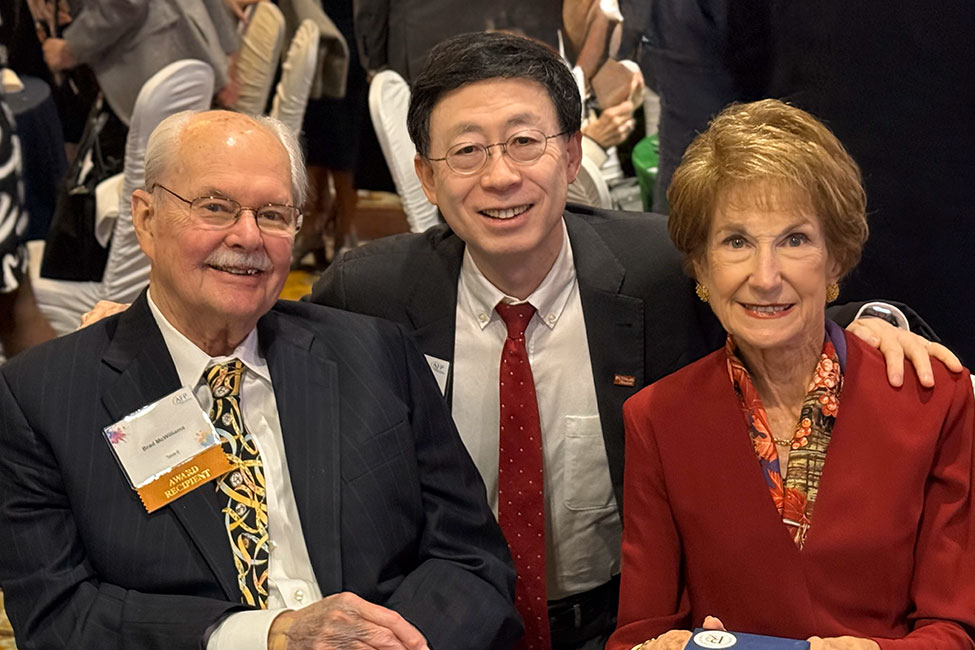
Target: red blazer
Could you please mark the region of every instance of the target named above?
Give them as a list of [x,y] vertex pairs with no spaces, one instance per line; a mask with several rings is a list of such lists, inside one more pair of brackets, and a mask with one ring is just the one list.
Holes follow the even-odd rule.
[[700,626],[705,615],[717,615],[729,630],[796,638],[847,635],[873,638],[885,650],[974,648],[970,635],[975,627],[975,475],[975,402],[968,373],[953,375],[936,363],[936,390],[923,389],[910,369],[900,390],[888,385],[882,356],[849,335],[845,383],[809,534],[802,552],[794,545],[769,496],[728,374],[722,349],[642,390],[625,403],[626,448],[621,596],[618,627],[606,650],[624,650],[669,630]]

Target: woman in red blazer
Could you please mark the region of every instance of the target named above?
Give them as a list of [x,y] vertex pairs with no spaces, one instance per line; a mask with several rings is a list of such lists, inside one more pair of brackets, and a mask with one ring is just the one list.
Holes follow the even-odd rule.
[[707,301],[729,334],[726,347],[643,390],[625,404],[626,448],[622,582],[618,626],[608,650],[668,650],[681,648],[707,615],[715,616],[730,630],[810,640],[812,650],[972,649],[975,620],[975,405],[968,373],[954,374],[935,363],[935,389],[924,388],[909,368],[901,388],[887,384],[882,356],[825,319],[825,304],[837,297],[839,280],[857,263],[867,233],[864,196],[858,168],[834,136],[809,114],[772,99],[725,109],[689,148],[670,185],[670,234],[698,281],[698,296]]

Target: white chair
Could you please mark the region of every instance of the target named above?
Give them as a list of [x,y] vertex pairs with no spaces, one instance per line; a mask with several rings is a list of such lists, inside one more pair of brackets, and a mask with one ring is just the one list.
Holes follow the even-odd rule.
[[410,89],[405,80],[397,73],[391,70],[384,70],[375,75],[370,85],[368,101],[372,123],[398,193],[401,198],[404,212],[412,232],[421,232],[441,221],[436,207],[427,200],[414,168],[415,149],[407,130],[407,112],[410,99]]
[[166,66],[145,83],[137,97],[127,138],[123,173],[103,181],[96,190],[96,232],[112,231],[105,271],[101,282],[74,282],[38,277],[43,242],[32,242],[31,276],[35,296],[42,311],[60,335],[77,329],[82,314],[89,310],[101,299],[130,304],[148,283],[149,261],[139,247],[132,223],[130,198],[133,191],[144,186],[144,164],[146,145],[150,134],[165,117],[186,110],[204,110],[209,108],[214,89],[214,74],[209,64],[196,60],[181,60]]
[[239,97],[234,105],[234,109],[247,115],[256,116],[265,114],[271,87],[280,58],[284,36],[285,20],[279,8],[270,2],[260,2],[255,5],[239,47],[236,64],[236,76],[240,86]]
[[349,48],[344,37],[339,29],[323,10],[321,0],[279,0],[279,5],[286,21],[286,34],[293,35],[304,20],[311,20],[318,27],[320,35],[320,44],[318,49],[316,67],[310,93],[310,98],[319,99],[324,97],[341,98],[345,96],[350,58]]
[[298,137],[300,133],[313,79],[316,69],[320,35],[319,29],[313,21],[306,19],[301,23],[292,40],[286,57],[282,65],[282,73],[274,95],[270,116],[280,120]]
[[596,162],[588,157],[583,156],[577,178],[568,186],[567,201],[605,209],[611,209],[613,205],[608,185],[602,174],[600,167]]

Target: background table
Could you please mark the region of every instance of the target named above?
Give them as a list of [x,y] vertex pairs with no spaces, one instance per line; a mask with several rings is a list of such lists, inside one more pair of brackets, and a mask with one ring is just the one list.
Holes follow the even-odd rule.
[[44,81],[35,77],[23,76],[24,89],[20,92],[7,94],[4,98],[13,112],[21,142],[27,208],[31,219],[26,239],[45,239],[55,207],[56,188],[67,169],[62,128],[50,89]]

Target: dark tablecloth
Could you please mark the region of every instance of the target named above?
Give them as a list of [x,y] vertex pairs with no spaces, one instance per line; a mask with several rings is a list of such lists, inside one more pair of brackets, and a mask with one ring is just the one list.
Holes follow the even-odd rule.
[[30,216],[30,223],[25,240],[45,239],[55,207],[56,188],[67,169],[62,130],[56,107],[47,84],[39,78],[24,76],[22,80],[25,87],[21,92],[5,94],[5,100],[13,112],[21,143],[27,208]]

